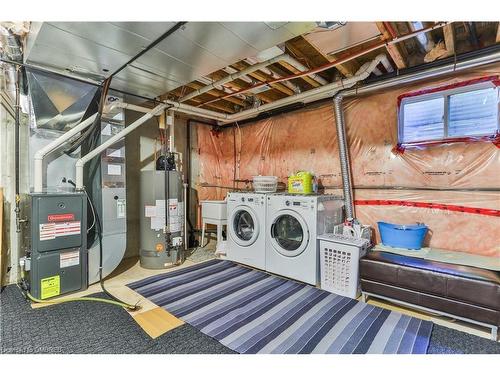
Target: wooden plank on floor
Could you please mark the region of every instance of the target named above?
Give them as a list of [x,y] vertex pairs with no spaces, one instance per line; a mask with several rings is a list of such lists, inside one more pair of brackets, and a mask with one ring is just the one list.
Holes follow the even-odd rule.
[[141,328],[152,338],[156,338],[173,329],[178,327],[184,324],[184,322],[160,307],[158,307],[151,310],[140,313],[133,315],[134,319]]

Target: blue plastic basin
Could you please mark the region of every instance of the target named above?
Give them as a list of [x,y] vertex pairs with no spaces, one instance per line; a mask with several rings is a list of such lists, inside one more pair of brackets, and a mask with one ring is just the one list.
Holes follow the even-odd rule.
[[383,222],[377,222],[382,242],[384,245],[393,247],[404,248],[415,250],[420,250],[428,230],[428,228],[425,224],[401,225]]

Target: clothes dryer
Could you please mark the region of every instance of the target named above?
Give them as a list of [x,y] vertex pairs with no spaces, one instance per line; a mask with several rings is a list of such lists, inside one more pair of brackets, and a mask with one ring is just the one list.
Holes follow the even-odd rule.
[[343,201],[342,197],[331,195],[304,195],[276,194],[266,196],[267,208],[267,224],[266,239],[267,243],[266,256],[266,270],[273,273],[315,285],[319,285],[319,256],[317,235],[328,233],[333,233],[335,226],[343,222]]

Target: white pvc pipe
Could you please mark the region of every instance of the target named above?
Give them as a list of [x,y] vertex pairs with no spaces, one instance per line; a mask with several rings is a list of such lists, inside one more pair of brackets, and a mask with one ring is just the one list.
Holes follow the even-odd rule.
[[105,106],[104,111],[106,113],[112,112],[113,110],[117,108],[122,109],[126,109],[131,110],[136,112],[147,113],[151,111],[151,109],[149,108],[136,105],[122,102],[115,102],[113,103]]
[[383,54],[379,54],[373,61],[362,66],[354,76],[344,80],[337,81],[333,83],[313,89],[307,91],[303,93],[291,96],[263,105],[259,107],[250,109],[230,115],[226,115],[226,119],[221,121],[226,123],[241,120],[245,118],[252,117],[262,112],[297,102],[306,100],[310,101],[314,100],[318,96],[331,96],[341,89],[348,88],[352,86],[359,81],[366,79],[382,60],[387,59],[387,57]]
[[[306,71],[308,67],[306,67],[295,59],[287,54],[282,54],[271,59],[250,66],[240,71],[230,74],[222,79],[209,84],[186,95],[180,98],[179,102],[184,102],[218,87],[225,84],[252,73],[258,70],[263,70],[268,66],[280,61],[284,61],[295,67],[297,69],[302,72]],[[311,74],[310,77],[322,85],[328,84],[328,82],[317,74]]]
[[[331,96],[339,90],[348,88],[358,81],[357,75],[362,72],[358,71],[356,75],[345,80],[337,81],[327,85],[320,87],[270,103],[261,106],[256,108],[229,115],[168,100],[166,102],[176,110],[189,115],[198,116],[218,121],[222,123],[226,123],[256,116],[257,114],[271,109],[277,107],[301,101],[306,102],[314,101]],[[365,86],[350,90],[345,93],[343,97],[366,93],[398,85],[402,85],[425,79],[449,73],[456,72],[491,63],[496,62],[500,60],[500,51],[487,56],[483,56],[466,61],[453,63],[423,71],[395,77]],[[393,68],[385,55],[379,55],[374,62],[376,67],[380,61],[388,72]],[[367,78],[369,74],[363,74],[363,77]]]
[[[289,55],[284,55],[283,59],[282,60],[288,63],[294,67],[298,70],[302,72],[303,72],[309,69],[297,60]],[[311,74],[310,77],[322,85],[325,85],[330,83],[320,76],[316,74]]]
[[166,101],[174,110],[191,115],[199,116],[215,120],[224,123],[228,123],[255,116],[262,112],[296,102],[306,100],[311,101],[318,96],[330,96],[334,94],[338,91],[350,87],[359,81],[366,79],[377,65],[388,59],[384,54],[380,54],[370,63],[363,65],[354,76],[344,80],[336,81],[327,85],[318,87],[299,94],[294,95],[269,103],[233,114],[226,114],[189,105],[169,100]]
[[168,106],[165,104],[161,104],[151,110],[133,123],[128,126],[123,130],[113,136],[96,148],[81,158],[76,162],[76,190],[83,190],[83,168],[85,164],[93,158],[101,153],[109,147],[115,143],[123,138],[131,132],[147,121],[153,117],[162,113],[162,111]]
[[173,110],[168,110],[167,113],[167,117],[165,122],[165,126],[169,126],[169,150],[170,152],[174,152],[176,151],[175,144],[175,114]]
[[201,88],[194,91],[180,98],[178,102],[183,102],[191,99],[204,93],[216,88],[216,87],[233,81],[243,76],[247,75],[260,69],[284,59],[285,54],[282,54],[269,60],[256,64],[250,66],[245,69],[229,75],[219,80]]
[[175,110],[183,113],[192,115],[199,116],[224,122],[228,122],[228,115],[218,112],[201,108],[169,100],[164,101],[169,105]]
[[78,133],[82,131],[93,123],[97,115],[96,113],[82,122],[77,125],[73,128],[62,135],[41,149],[36,152],[34,156],[34,193],[41,193],[43,190],[43,160],[46,155],[51,152],[70,139]]

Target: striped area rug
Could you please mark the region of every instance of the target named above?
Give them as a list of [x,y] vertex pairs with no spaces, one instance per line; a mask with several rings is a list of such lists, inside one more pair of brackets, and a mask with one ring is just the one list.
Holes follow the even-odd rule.
[[432,323],[366,304],[349,298],[336,295],[305,284],[278,277],[242,266],[230,261],[212,260],[174,271],[150,277],[127,285],[146,298],[235,351],[242,353],[343,353],[426,353],[432,328]]

